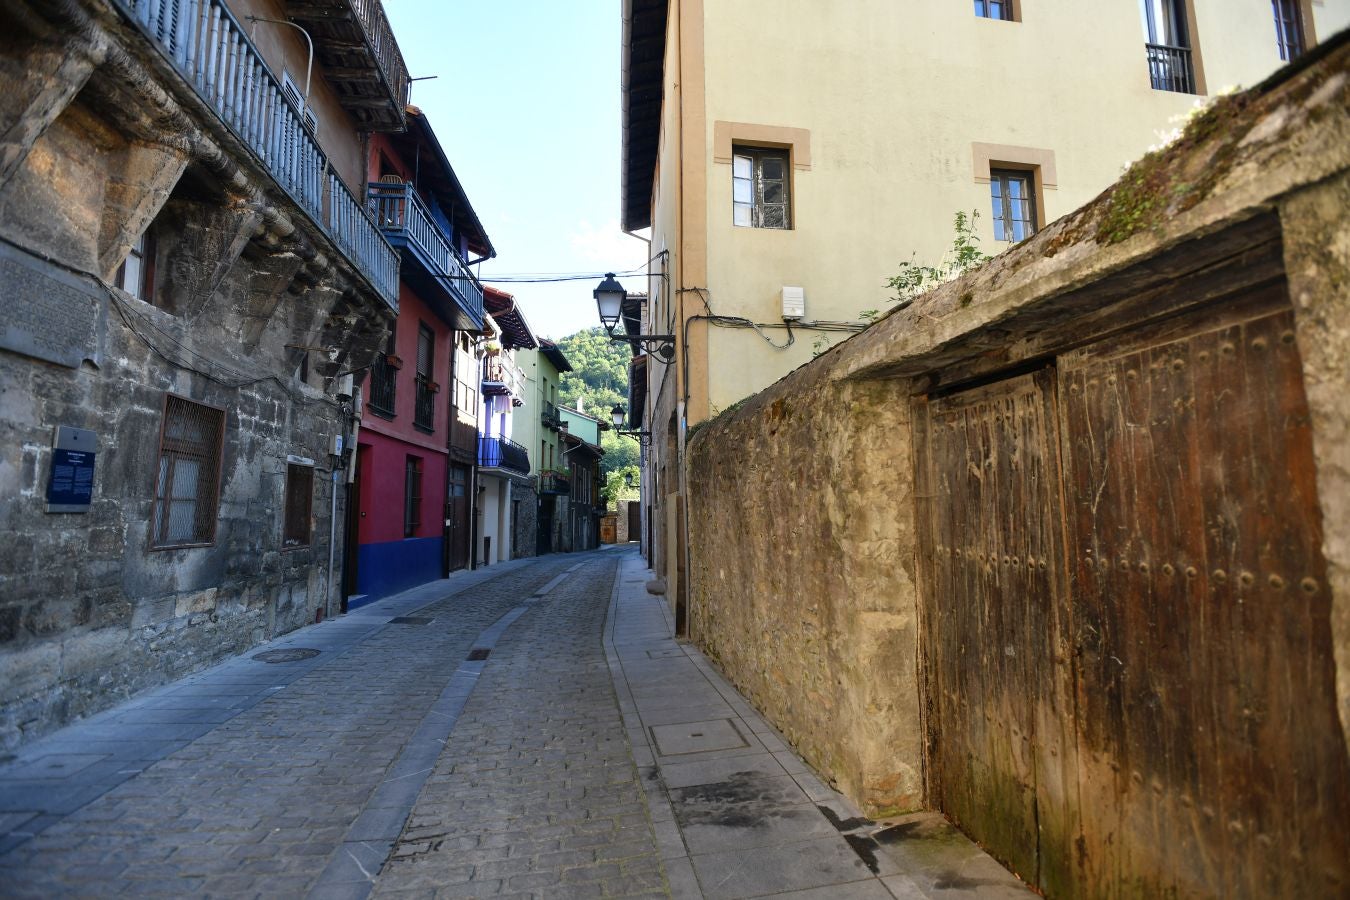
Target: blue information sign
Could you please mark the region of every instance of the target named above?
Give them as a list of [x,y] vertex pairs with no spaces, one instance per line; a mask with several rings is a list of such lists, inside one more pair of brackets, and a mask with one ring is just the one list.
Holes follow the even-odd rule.
[[46,499],[48,512],[86,512],[91,504],[94,480],[96,439],[94,432],[58,425],[54,442]]

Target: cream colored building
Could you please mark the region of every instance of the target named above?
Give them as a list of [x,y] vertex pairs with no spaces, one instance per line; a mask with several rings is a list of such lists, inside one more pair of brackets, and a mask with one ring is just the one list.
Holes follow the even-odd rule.
[[[1040,227],[1089,201],[1175,127],[1196,102],[1228,88],[1256,84],[1291,57],[1350,24],[1350,0],[875,0],[624,0],[623,229],[650,237],[654,262],[649,283],[649,331],[676,335],[678,357],[669,378],[652,378],[643,418],[654,435],[644,483],[653,490],[653,567],[665,578],[679,613],[681,454],[685,431],[769,384],[862,326],[863,312],[888,306],[887,280],[907,260],[936,265],[951,246],[955,213],[977,211],[981,249],[992,254],[1012,245],[1006,238]],[[996,223],[995,199],[1017,193],[1031,201],[1007,200]]]

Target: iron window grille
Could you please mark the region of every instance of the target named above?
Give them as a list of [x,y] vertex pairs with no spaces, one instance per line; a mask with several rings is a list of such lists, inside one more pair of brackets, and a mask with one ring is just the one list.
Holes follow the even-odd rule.
[[404,538],[414,537],[420,525],[420,519],[422,496],[422,462],[419,457],[408,456],[406,460],[405,473],[405,497]]
[[150,544],[152,548],[204,546],[214,543],[216,526],[225,416],[223,409],[167,393],[161,429]]
[[1146,54],[1152,89],[1193,94],[1197,92],[1191,49],[1186,22],[1185,0],[1140,0],[1146,46]]
[[784,150],[760,150],[738,147],[733,150],[733,224],[737,226],[786,230],[791,228],[790,201],[790,176],[789,153]]
[[975,16],[980,17],[1009,21],[1013,20],[1011,0],[974,0]]
[[397,370],[389,364],[387,354],[378,354],[371,368],[369,407],[375,412],[385,417],[393,417],[395,413]]
[[311,516],[313,493],[313,466],[292,463],[287,466],[285,489],[285,497],[283,535],[283,549],[290,549],[308,546],[311,542]]
[[1031,171],[991,170],[990,186],[993,211],[994,240],[1018,242],[1032,235],[1037,229],[1034,177]]
[[1304,53],[1304,29],[1298,6],[1298,0],[1272,0],[1272,4],[1275,23],[1277,45],[1281,60],[1291,61]]

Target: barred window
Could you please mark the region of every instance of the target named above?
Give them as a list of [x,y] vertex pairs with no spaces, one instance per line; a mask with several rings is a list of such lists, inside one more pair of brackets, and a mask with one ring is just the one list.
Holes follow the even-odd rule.
[[405,501],[404,534],[405,538],[414,537],[420,525],[422,482],[422,459],[415,456],[408,456],[406,460],[405,473]]
[[159,460],[151,527],[151,547],[158,548],[208,545],[214,542],[218,505],[218,495],[225,416],[225,410],[169,394],[166,398],[160,441]]
[[733,224],[737,226],[776,229],[791,229],[789,193],[790,169],[787,150],[759,150],[735,147],[733,158]]
[[311,516],[313,492],[313,466],[292,463],[287,466],[285,489],[285,499],[283,533],[283,550],[307,546],[311,543]]

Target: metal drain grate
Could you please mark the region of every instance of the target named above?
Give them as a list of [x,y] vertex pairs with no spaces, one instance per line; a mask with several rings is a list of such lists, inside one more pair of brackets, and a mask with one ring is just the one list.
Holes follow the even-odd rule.
[[482,647],[472,649],[466,658],[467,661],[477,661],[486,660],[489,656],[491,649],[489,648],[480,648]]
[[417,626],[430,624],[434,618],[426,617],[404,616],[399,616],[389,620],[388,624],[418,625]]
[[253,655],[252,659],[267,663],[284,663],[305,660],[319,655],[321,651],[309,648],[287,648],[266,651]]

